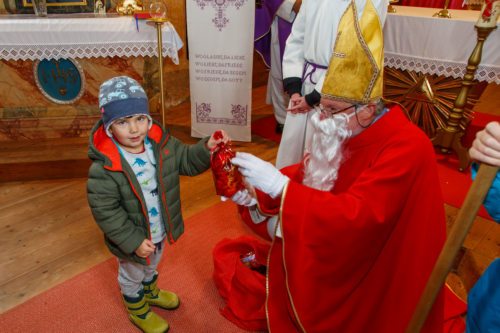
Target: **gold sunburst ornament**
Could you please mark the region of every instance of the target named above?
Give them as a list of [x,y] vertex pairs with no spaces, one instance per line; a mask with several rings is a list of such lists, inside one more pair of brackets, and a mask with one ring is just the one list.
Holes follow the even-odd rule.
[[[445,127],[458,92],[463,80],[434,75],[427,75],[410,71],[404,71],[386,67],[384,71],[384,98],[390,100],[400,103],[407,111],[413,123],[417,124],[431,139],[435,136],[438,129]],[[464,111],[464,117],[460,123],[460,127],[463,131],[467,126],[473,117],[472,108],[478,100],[479,96],[479,92],[472,92],[469,96]]]

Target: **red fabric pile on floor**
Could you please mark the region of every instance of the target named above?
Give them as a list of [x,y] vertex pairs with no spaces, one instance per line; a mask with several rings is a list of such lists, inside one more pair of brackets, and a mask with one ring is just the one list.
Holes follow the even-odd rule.
[[465,333],[465,321],[464,317],[467,312],[467,304],[460,299],[446,284],[445,287],[445,299],[444,320],[444,324],[443,333]]
[[[239,327],[244,329],[256,331],[263,330],[267,330],[267,323],[265,311],[266,287],[265,288],[266,280],[264,269],[266,264],[267,256],[269,249],[269,245],[251,236],[243,236],[233,240],[229,239],[224,239],[215,246],[213,251],[214,265],[214,272],[213,277],[217,288],[220,294],[226,302],[226,306],[221,310],[221,314]],[[254,263],[248,266],[241,261],[246,254],[254,252],[255,256]]]

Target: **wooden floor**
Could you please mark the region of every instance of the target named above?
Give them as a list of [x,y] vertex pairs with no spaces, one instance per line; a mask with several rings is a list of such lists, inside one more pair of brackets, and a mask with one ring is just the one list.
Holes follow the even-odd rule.
[[[87,204],[84,178],[0,183],[0,314],[7,310],[111,257],[103,242],[101,233],[94,222]],[[462,260],[457,270],[463,279],[449,278],[455,290],[464,297],[466,291],[493,258],[500,256],[500,239],[499,226],[491,221],[478,218],[466,242]],[[184,217],[188,218],[193,215],[216,203],[220,200],[214,193],[212,177],[210,171],[194,178],[182,177],[181,182],[181,200]],[[175,136],[186,142],[195,142],[190,136],[190,109],[188,103],[168,111],[166,121]],[[276,143],[254,136],[251,143],[237,144],[235,148],[239,151],[251,152],[269,161],[274,161],[277,150]],[[273,113],[271,107],[265,105],[265,86],[254,89],[252,119],[256,119]],[[73,141],[71,151],[72,156],[86,157],[87,139]],[[456,208],[447,206],[448,224],[452,224],[457,212]],[[37,154],[36,147],[32,153]]]
[[[0,313],[5,311],[111,257],[103,242],[103,238],[91,215],[86,198],[86,178],[15,182],[0,183]],[[212,176],[210,171],[196,177],[181,177],[181,198],[183,214],[186,219],[220,201],[219,197],[215,195]],[[168,111],[166,120],[174,135],[185,142],[196,142],[190,135],[190,107],[187,103]],[[277,143],[254,136],[251,143],[234,143],[237,150],[253,153],[272,162],[277,153]],[[252,118],[257,119],[272,113],[272,108],[264,103],[266,87],[262,86],[254,90]],[[86,157],[88,139],[73,139],[64,154],[70,154],[77,160]],[[35,160],[38,155],[51,153],[46,148],[47,142],[37,145],[25,147]],[[15,152],[11,154],[17,162],[22,163],[26,155]],[[46,160],[57,159],[58,147],[53,147],[54,157],[45,156]],[[6,147],[0,148],[0,155],[6,151]]]

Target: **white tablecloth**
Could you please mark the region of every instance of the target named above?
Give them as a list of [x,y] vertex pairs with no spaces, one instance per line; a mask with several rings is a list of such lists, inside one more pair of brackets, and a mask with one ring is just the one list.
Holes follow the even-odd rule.
[[[0,16],[0,58],[8,60],[24,60],[74,58],[111,57],[152,56],[157,55],[157,31],[155,25],[147,24],[145,20],[139,20],[137,30],[135,18],[128,16],[115,16],[102,18],[87,14],[85,15],[51,15],[47,18],[38,18],[34,16],[20,15],[10,15]],[[162,40],[163,44],[163,56],[169,56],[177,65],[178,61],[178,51],[183,45],[182,41],[173,26],[168,23],[163,26]]]
[[[129,16],[97,18],[87,15],[51,15],[47,18],[38,18],[28,15],[8,15],[0,16],[0,58],[8,60],[25,60],[71,58],[153,56],[157,55],[156,40],[156,28],[140,19],[138,32],[135,19]],[[474,25],[479,15],[479,11],[451,10],[452,19],[435,18],[431,16],[439,9],[431,8],[396,6],[397,12],[388,15],[384,28],[385,46],[385,66],[405,70],[412,70],[426,74],[434,74],[457,78],[463,78],[468,59],[477,41],[477,35]],[[490,34],[483,47],[482,60],[476,73],[476,80],[500,84],[500,28]],[[172,58],[174,63],[178,63],[177,51],[184,45],[172,25],[166,24],[163,29],[163,54]]]
[[[433,74],[462,79],[466,71],[467,62],[477,42],[477,33],[474,26],[479,16],[479,11],[455,10],[449,10],[453,19],[435,18],[431,16],[440,9],[413,7],[395,6],[397,13],[388,14],[384,27],[385,49],[385,65],[389,67],[404,70],[411,70],[425,74]],[[500,85],[500,29],[496,28],[489,36],[483,46],[481,62],[476,73],[475,78],[480,81],[493,82]]]

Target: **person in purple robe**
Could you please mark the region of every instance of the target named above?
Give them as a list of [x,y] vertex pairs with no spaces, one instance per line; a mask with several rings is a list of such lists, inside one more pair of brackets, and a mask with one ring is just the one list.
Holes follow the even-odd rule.
[[266,102],[273,105],[274,113],[276,121],[276,132],[281,134],[286,116],[286,109],[288,105],[289,99],[288,95],[284,92],[282,76],[282,62],[286,41],[291,31],[291,26],[303,0],[261,0],[256,7],[254,42],[255,49],[262,57],[265,64],[270,70],[268,80]]

